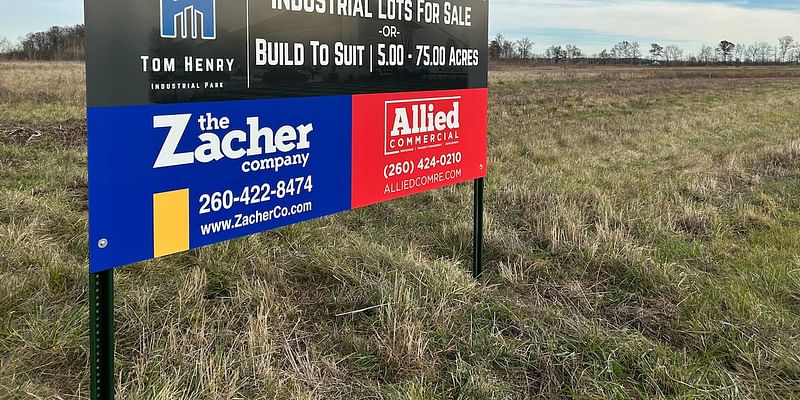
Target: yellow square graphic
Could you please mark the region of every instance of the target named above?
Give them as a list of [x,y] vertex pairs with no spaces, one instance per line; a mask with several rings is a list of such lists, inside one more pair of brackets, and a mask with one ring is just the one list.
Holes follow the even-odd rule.
[[175,191],[153,194],[154,257],[160,257],[189,250],[189,188]]

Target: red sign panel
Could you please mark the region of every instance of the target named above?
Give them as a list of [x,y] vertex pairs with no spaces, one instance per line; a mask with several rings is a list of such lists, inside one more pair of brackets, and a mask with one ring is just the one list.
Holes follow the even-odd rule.
[[487,176],[487,117],[488,89],[473,89],[365,95],[353,95],[353,140],[352,207],[357,208]]

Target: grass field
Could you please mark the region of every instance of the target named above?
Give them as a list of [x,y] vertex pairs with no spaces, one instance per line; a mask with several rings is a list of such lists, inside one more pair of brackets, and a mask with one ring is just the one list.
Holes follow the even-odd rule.
[[[120,399],[673,399],[800,399],[800,69],[519,68],[501,67],[490,73],[490,176],[487,189],[487,274],[478,285],[470,278],[471,189],[469,185],[445,189],[122,269],[117,272],[117,392]],[[82,64],[0,64],[0,398],[86,399],[88,378],[86,155]]]

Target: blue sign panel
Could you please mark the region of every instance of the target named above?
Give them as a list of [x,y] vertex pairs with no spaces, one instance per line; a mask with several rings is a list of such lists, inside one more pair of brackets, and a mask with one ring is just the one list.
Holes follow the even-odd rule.
[[89,138],[90,202],[92,213],[90,228],[91,250],[91,271],[96,272],[134,262],[174,253],[350,209],[351,203],[351,98],[347,96],[330,97],[91,108],[87,116],[91,128]]

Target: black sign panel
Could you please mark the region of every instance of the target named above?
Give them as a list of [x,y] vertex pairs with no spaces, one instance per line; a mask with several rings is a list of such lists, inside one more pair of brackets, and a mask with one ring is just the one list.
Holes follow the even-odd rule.
[[232,99],[272,98],[486,87],[487,66],[488,4],[485,0],[443,1],[407,0],[86,0],[88,64],[89,106],[185,102]]

